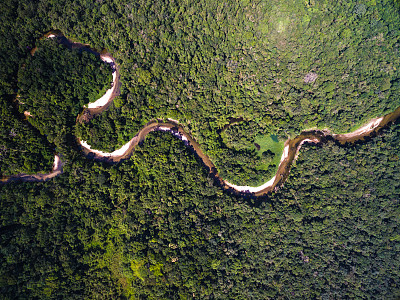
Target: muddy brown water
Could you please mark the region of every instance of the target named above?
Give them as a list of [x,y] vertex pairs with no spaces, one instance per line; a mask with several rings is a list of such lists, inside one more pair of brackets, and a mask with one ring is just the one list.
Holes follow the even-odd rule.
[[[353,143],[373,134],[385,127],[400,117],[400,106],[395,111],[384,116],[382,120],[376,128],[359,134],[355,136],[348,137],[344,134],[340,134],[336,135],[328,131],[320,130],[315,130],[303,132],[298,136],[292,139],[288,139],[285,144],[289,146],[288,156],[282,160],[278,168],[275,179],[272,185],[264,189],[254,193],[250,193],[245,191],[237,191],[227,185],[219,175],[217,169],[208,156],[202,150],[199,144],[188,134],[185,131],[181,125],[172,121],[165,122],[161,120],[157,120],[151,121],[142,128],[129,142],[129,148],[122,155],[114,156],[106,156],[95,153],[81,146],[83,152],[88,158],[115,163],[129,158],[135,150],[135,148],[139,143],[143,142],[148,134],[154,131],[161,130],[167,130],[185,142],[185,145],[192,149],[194,152],[207,168],[217,184],[225,189],[240,194],[263,196],[275,190],[285,182],[289,175],[291,166],[295,159],[298,152],[305,141],[311,141],[314,143],[323,143],[330,138],[337,141],[342,144],[349,143]],[[117,87],[106,105],[96,108],[85,108],[81,114],[77,116],[77,122],[87,122],[95,116],[100,114],[109,108],[114,98],[120,94],[120,76],[117,65],[114,58],[107,51],[98,52],[87,45],[76,43],[68,39],[58,30],[54,30],[44,35],[45,38],[52,34],[56,36],[60,42],[70,48],[83,48],[97,55],[104,54],[108,55],[113,61],[115,70],[117,73]],[[1,179],[3,183],[17,180],[34,182],[35,181],[43,181],[56,176],[63,172],[58,170],[47,174],[37,174],[31,175],[25,174],[21,174]],[[224,126],[221,131],[225,130],[231,125],[243,121],[243,118],[230,118],[228,124]],[[81,141],[77,139],[78,143]]]

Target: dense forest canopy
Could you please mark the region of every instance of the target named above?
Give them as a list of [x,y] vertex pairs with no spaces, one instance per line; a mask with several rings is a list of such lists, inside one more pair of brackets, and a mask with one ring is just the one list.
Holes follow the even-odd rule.
[[[0,186],[0,291],[5,299],[115,298],[154,299],[200,298],[213,299],[396,298],[400,296],[400,248],[399,164],[400,124],[394,124],[365,141],[343,145],[330,140],[321,145],[304,146],[284,186],[267,197],[257,199],[232,194],[220,188],[195,154],[181,141],[166,132],[151,133],[129,159],[117,164],[96,162],[84,156],[77,145],[76,137],[86,140],[96,149],[111,151],[125,143],[149,121],[158,118],[178,120],[214,162],[223,178],[241,185],[255,185],[269,179],[275,172],[286,139],[310,128],[327,128],[336,133],[350,132],[370,119],[390,112],[399,106],[399,4],[393,0],[351,1],[217,1],[205,0],[194,3],[187,1],[27,1],[7,0],[0,3],[0,89],[1,111],[0,167],[2,175],[50,170],[55,152],[62,154],[65,173],[49,181],[36,183],[14,182]],[[90,51],[69,49],[54,39],[40,38],[51,29],[59,29],[69,38],[100,50],[107,49],[116,59],[121,77],[121,94],[109,109],[87,123],[75,123],[84,105],[100,96],[111,84],[111,69]],[[36,45],[38,49],[33,56],[29,53]],[[26,120],[23,111],[33,114]]]
[[50,171],[54,158],[54,151],[45,136],[41,135],[39,131],[25,123],[22,116],[18,116],[18,112],[6,96],[0,96],[0,157],[0,174],[3,176],[8,176],[20,173],[36,173],[40,171]]
[[47,135],[48,140],[57,144],[67,144],[62,140],[67,138],[76,121],[77,115],[82,111],[83,106],[100,98],[111,85],[111,68],[103,62],[94,54],[81,49],[70,50],[57,42],[56,38],[44,39],[37,43],[37,49],[32,57],[29,57],[18,73],[18,86],[20,106],[20,111],[28,111],[34,116],[28,119],[43,135]]

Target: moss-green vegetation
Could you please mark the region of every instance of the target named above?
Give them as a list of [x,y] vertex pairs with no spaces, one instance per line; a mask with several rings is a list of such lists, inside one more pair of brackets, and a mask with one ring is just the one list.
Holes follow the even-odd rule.
[[[271,175],[276,174],[277,169],[279,165],[282,155],[284,147],[284,140],[279,140],[278,136],[271,134],[272,135],[257,136],[254,144],[257,149],[258,155],[263,159],[264,167],[270,170],[272,170]],[[264,178],[264,182],[266,181]]]
[[[256,173],[250,177],[250,185],[255,186],[263,184],[275,175],[281,158],[284,146],[284,138],[273,134],[257,135],[258,131],[258,124],[254,122],[241,121],[239,124],[230,125],[221,135],[223,140],[218,151],[224,153],[223,158],[216,161],[217,165],[221,163],[226,164],[221,174],[223,178],[234,181],[240,178],[239,182],[249,182],[249,174]],[[232,171],[230,172],[223,171],[227,169]],[[217,157],[222,157],[221,154]]]
[[279,139],[277,135],[270,134],[272,135],[258,136],[256,137],[255,142],[258,153],[261,156],[266,156],[271,157],[274,164],[280,163],[279,162],[284,146],[284,141]]

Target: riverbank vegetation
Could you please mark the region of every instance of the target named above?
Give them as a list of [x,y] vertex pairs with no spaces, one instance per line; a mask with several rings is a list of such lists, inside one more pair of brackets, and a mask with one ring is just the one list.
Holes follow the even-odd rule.
[[24,115],[19,113],[6,98],[3,94],[0,98],[0,176],[9,176],[21,173],[26,173],[31,174],[41,172],[46,172],[50,171],[54,160],[54,148],[40,132],[31,126],[24,120]]
[[[70,50],[58,43],[57,39],[39,39],[42,35],[46,20],[37,18],[38,9],[34,4],[24,5],[15,1],[7,1],[0,4],[2,19],[2,29],[0,41],[2,62],[0,66],[0,90],[2,123],[1,124],[1,146],[0,175],[5,176],[26,173],[48,172],[53,164],[55,151],[64,154],[68,153],[76,145],[73,130],[77,114],[82,111],[83,105],[95,100],[99,93],[110,87],[111,80],[111,69],[94,54],[76,49]],[[31,22],[25,25],[27,17]],[[36,51],[32,51],[35,46],[39,46]]]
[[89,102],[94,102],[99,92],[111,87],[112,79],[111,68],[100,60],[99,56],[81,49],[75,49],[71,50],[57,42],[57,38],[41,39],[37,44],[37,49],[33,56],[28,57],[18,74],[19,107],[20,111],[28,111],[35,116],[28,119],[31,124],[40,130],[41,134],[46,136],[49,141],[64,147],[73,144],[74,136],[72,130],[76,122],[77,116]]

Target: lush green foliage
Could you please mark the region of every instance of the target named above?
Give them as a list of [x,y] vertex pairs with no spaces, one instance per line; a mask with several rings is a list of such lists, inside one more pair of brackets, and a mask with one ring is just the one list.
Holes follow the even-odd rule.
[[70,50],[53,39],[43,39],[37,44],[38,49],[32,57],[28,57],[26,63],[21,69],[18,75],[19,98],[21,111],[27,110],[34,115],[29,120],[42,134],[46,134],[49,141],[54,142],[58,145],[67,144],[67,137],[71,138],[71,130],[74,126],[78,114],[82,111],[85,104],[95,101],[100,91],[105,91],[112,81],[110,68],[95,55],[83,50]]
[[97,181],[97,176],[91,177],[92,172],[99,172],[99,167],[86,167],[88,177],[77,180],[81,170],[77,164],[72,177],[60,176],[57,181],[44,184],[10,184],[2,188],[1,197],[1,249],[0,260],[1,264],[0,288],[3,299],[27,298],[32,299],[91,298],[116,298],[122,287],[113,274],[113,265],[118,270],[118,256],[122,252],[114,248],[114,241],[120,239],[119,222],[112,220],[120,218],[120,212],[115,209],[108,197],[101,189],[91,190],[97,186],[102,186]]
[[[360,5],[357,1],[267,1],[256,4],[245,1],[230,1],[223,3],[205,0],[195,3],[181,1],[148,3],[141,1],[133,3],[105,1],[101,4],[96,2],[62,1],[56,6],[45,1],[24,3],[8,0],[4,7],[3,55],[7,64],[3,65],[2,81],[8,90],[14,85],[9,79],[16,72],[20,57],[39,35],[38,30],[59,28],[70,38],[100,48],[107,47],[117,59],[121,71],[122,95],[115,106],[79,130],[80,136],[95,148],[110,151],[124,144],[150,119],[171,117],[180,121],[201,145],[226,179],[239,184],[257,184],[269,177],[268,165],[260,159],[253,145],[256,136],[275,134],[284,139],[310,127],[329,128],[336,132],[347,132],[371,118],[387,113],[399,105],[398,96],[399,61],[398,48],[399,27],[398,6],[390,0],[372,1]],[[225,142],[220,130],[230,117],[243,117],[249,124],[241,129],[253,128],[252,132],[244,131],[240,134],[248,137],[246,147],[239,150]]]
[[44,136],[40,135],[38,131],[28,125],[26,121],[18,119],[24,117],[19,115],[6,99],[5,95],[0,97],[0,175],[14,175],[20,173],[36,173],[40,171],[49,171],[54,161],[54,151]]
[[39,171],[50,171],[54,158],[54,147],[47,142],[46,138],[40,135],[39,131],[34,128],[24,121],[24,116],[18,112],[15,101],[17,90],[17,73],[20,67],[21,59],[25,58],[29,53],[30,48],[34,43],[39,28],[43,26],[35,16],[35,10],[31,10],[29,6],[18,6],[18,1],[2,1],[0,5],[1,24],[0,39],[0,112],[1,121],[0,126],[0,146],[1,150],[0,163],[0,175],[13,175],[19,173],[35,173]]
[[[69,50],[53,40],[34,40],[40,37],[46,21],[38,17],[36,4],[30,3],[25,5],[16,1],[7,1],[0,4],[2,27],[0,40],[2,63],[0,67],[1,122],[1,135],[0,144],[1,150],[0,175],[11,175],[19,173],[34,173],[40,171],[46,172],[50,170],[54,159],[55,146],[51,146],[47,140],[56,145],[58,152],[68,152],[71,146],[75,144],[75,138],[71,133],[78,113],[83,109],[83,105],[93,101],[110,86],[111,78],[111,69],[94,55],[85,51]],[[34,117],[29,117],[29,121],[33,126],[24,120],[23,111],[29,111]],[[40,48],[32,58],[29,52],[36,44]],[[19,92],[18,102],[11,103],[10,99],[14,99]],[[19,106],[19,111],[11,107]]]
[[329,142],[322,147],[309,146],[304,148],[284,188],[256,206],[251,201],[231,196],[215,186],[203,167],[181,142],[169,134],[159,132],[151,134],[130,160],[114,166],[105,166],[85,160],[77,160],[68,167],[65,174],[43,184],[12,184],[3,186],[1,196],[1,290],[3,295],[45,298],[75,297],[119,297],[131,295],[137,298],[161,299],[183,297],[224,299],[309,298],[367,298],[371,296],[388,299],[397,297],[400,292],[399,282],[399,194],[400,188],[398,147],[400,140],[400,126],[396,125],[381,136],[362,144],[341,146]]
[[[26,1],[8,0],[0,3],[0,38],[1,143],[10,149],[0,163],[2,173],[29,171],[50,166],[54,149],[9,106],[20,87],[24,106],[36,117],[28,119],[64,153],[64,174],[44,183],[12,183],[0,187],[0,292],[3,298],[141,298],[158,299],[191,298],[226,299],[305,298],[396,298],[400,296],[399,163],[400,125],[392,126],[381,135],[361,144],[340,146],[332,142],[303,148],[285,186],[266,199],[244,199],[223,191],[183,143],[167,133],[152,133],[129,160],[113,165],[96,163],[81,156],[75,145],[73,127],[77,113],[109,80],[109,70],[97,58],[85,52],[71,51],[51,40],[36,41],[47,30],[58,28],[74,40],[109,50],[116,58],[121,71],[122,95],[109,110],[78,130],[95,147],[105,149],[118,147],[133,136],[147,121],[158,117],[179,119],[217,165],[223,177],[241,184],[255,183],[271,175],[268,166],[273,156],[257,138],[275,133],[281,141],[305,128],[317,126],[345,132],[367,120],[390,111],[398,105],[398,53],[399,25],[398,6],[392,1],[301,1],[227,2],[205,1],[134,2],[108,1]],[[222,130],[231,117],[243,117],[243,121]],[[36,42],[40,49],[32,58],[28,52]],[[46,72],[39,72],[40,66],[46,66]],[[76,77],[75,68],[84,75]],[[260,144],[261,155],[254,143]],[[46,78],[51,69],[54,76]]]

